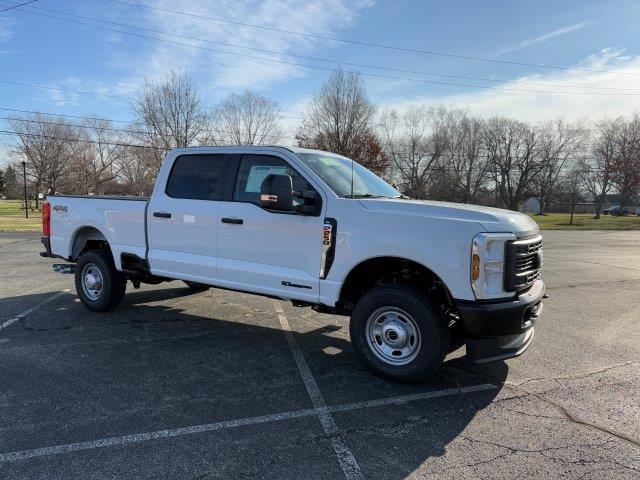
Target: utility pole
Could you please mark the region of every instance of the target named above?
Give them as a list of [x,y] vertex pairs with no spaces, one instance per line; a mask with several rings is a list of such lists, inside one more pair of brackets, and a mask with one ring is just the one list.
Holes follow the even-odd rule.
[[27,190],[26,173],[26,162],[22,160],[23,174],[24,194],[25,217],[27,219],[29,218],[28,215]]

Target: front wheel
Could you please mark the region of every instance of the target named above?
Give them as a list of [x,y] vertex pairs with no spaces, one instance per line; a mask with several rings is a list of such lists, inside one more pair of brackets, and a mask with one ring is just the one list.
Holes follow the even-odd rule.
[[351,318],[350,327],[351,340],[357,353],[374,372],[391,379],[408,383],[423,381],[435,372],[442,362],[448,351],[448,327],[436,305],[418,290],[409,286],[394,285],[377,287],[366,294],[356,305]]
[[75,281],[77,293],[83,304],[90,310],[97,312],[103,312],[111,310],[120,304],[125,294],[127,281],[124,275],[116,269],[111,254],[102,250],[93,250],[83,254],[77,262],[75,274]]

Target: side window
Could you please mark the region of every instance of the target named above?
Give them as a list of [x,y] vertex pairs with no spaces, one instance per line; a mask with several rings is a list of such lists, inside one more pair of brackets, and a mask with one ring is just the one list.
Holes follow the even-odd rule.
[[178,157],[175,161],[169,176],[165,191],[168,196],[175,198],[205,200],[221,200],[227,171],[230,161],[229,155],[185,155]]
[[[269,174],[286,174],[291,176],[294,191],[309,190],[313,190],[313,187],[295,170],[285,161],[279,157],[264,155],[244,155],[241,160],[235,184],[233,201],[248,202],[260,205],[260,193],[262,182]],[[294,196],[294,203],[297,201]]]

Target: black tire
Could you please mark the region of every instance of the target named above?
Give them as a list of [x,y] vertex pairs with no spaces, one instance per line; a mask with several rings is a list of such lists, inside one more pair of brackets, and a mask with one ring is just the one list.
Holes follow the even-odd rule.
[[196,292],[202,292],[207,290],[211,287],[210,286],[190,281],[183,281],[191,291]]
[[[121,303],[125,294],[127,281],[125,276],[115,268],[112,256],[110,253],[103,250],[93,250],[85,253],[80,257],[76,265],[75,278],[76,291],[83,304],[90,310],[96,312],[104,312],[112,310]],[[101,288],[98,293],[88,288],[86,292],[83,284],[85,280],[86,273],[90,272],[92,268],[96,268],[102,277]]]
[[[440,367],[444,358],[448,352],[448,326],[439,308],[425,295],[411,286],[391,285],[374,288],[362,297],[355,307],[350,320],[350,337],[355,350],[368,367],[376,373],[390,379],[405,383],[414,383],[424,381]],[[377,313],[386,309],[395,309],[409,316],[414,328],[418,330],[420,340],[418,347],[408,347],[415,349],[413,355],[406,358],[407,364],[396,365],[382,359],[369,343],[368,338],[370,334],[368,330],[369,317],[372,317],[372,325],[375,325]],[[371,341],[376,342],[380,338],[372,334]]]

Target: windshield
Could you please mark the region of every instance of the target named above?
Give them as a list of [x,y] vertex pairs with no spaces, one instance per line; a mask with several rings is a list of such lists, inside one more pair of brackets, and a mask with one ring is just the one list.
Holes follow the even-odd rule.
[[324,181],[338,196],[346,198],[359,198],[382,197],[394,198],[402,196],[397,190],[373,173],[356,162],[342,156],[326,153],[303,153],[299,152],[295,154]]

